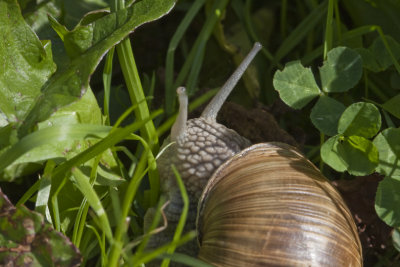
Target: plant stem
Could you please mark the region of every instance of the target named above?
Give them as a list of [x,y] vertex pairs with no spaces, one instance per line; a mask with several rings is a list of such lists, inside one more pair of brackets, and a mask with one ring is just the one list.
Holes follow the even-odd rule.
[[[117,45],[116,48],[120,64],[125,80],[132,104],[139,106],[135,111],[135,115],[138,120],[143,120],[149,117],[149,110],[146,102],[138,72],[132,50],[129,38],[127,38]],[[153,121],[148,121],[141,129],[141,134],[144,138],[149,144],[153,152],[158,151],[159,148],[158,139]]]
[[119,260],[123,246],[122,239],[124,232],[125,226],[125,222],[129,212],[131,205],[140,182],[144,175],[147,164],[147,156],[148,150],[145,150],[138,164],[133,177],[129,183],[124,199],[122,207],[122,215],[119,222],[115,232],[114,239],[111,249],[108,265],[113,267],[118,265]]
[[114,47],[109,50],[109,51],[106,58],[105,66],[103,72],[104,95],[104,105],[103,103],[104,109],[104,113],[106,117],[106,125],[110,125],[110,116],[109,111],[110,95],[111,87],[112,71],[112,67],[113,57],[115,49],[115,47]]
[[329,0],[328,5],[327,17],[326,22],[325,34],[324,49],[324,56],[323,54],[324,61],[327,57],[327,53],[332,49],[333,31],[332,27],[333,21],[333,16],[334,6],[335,0]]

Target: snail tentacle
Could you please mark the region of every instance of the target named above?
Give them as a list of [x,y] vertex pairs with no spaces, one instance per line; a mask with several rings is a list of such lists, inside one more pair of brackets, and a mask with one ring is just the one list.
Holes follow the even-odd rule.
[[172,127],[171,130],[171,141],[176,141],[177,139],[182,137],[185,133],[187,120],[188,110],[188,98],[187,96],[185,87],[179,87],[176,92],[177,92],[178,97],[179,101],[179,112],[175,122]]
[[216,121],[217,114],[231,92],[254,58],[259,51],[262,47],[260,43],[256,42],[251,50],[238,67],[230,77],[225,83],[216,95],[206,107],[202,113],[200,117],[215,121]]

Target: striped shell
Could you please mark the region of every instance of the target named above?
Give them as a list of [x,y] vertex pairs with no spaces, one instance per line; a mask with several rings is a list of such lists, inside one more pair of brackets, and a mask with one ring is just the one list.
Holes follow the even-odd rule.
[[362,251],[356,227],[351,214],[340,195],[314,165],[293,147],[279,143],[264,143],[249,147],[227,161],[213,174],[202,195],[199,204],[199,215],[197,219],[198,238],[200,247],[199,258],[216,266],[362,266]]

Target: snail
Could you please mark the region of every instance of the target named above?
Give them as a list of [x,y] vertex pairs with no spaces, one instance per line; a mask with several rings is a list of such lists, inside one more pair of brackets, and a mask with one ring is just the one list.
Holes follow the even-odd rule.
[[[183,86],[177,89],[180,104],[178,116],[165,143],[172,143],[160,156],[157,161],[160,176],[161,192],[169,199],[169,204],[164,210],[168,223],[167,229],[151,237],[149,247],[155,247],[171,240],[183,206],[176,179],[171,169],[171,164],[175,165],[181,176],[187,190],[190,201],[189,213],[185,230],[197,229],[198,246],[194,243],[183,246],[182,251],[197,256],[202,260],[216,266],[362,266],[362,250],[356,227],[350,212],[340,195],[320,171],[295,148],[287,144],[275,142],[251,145],[250,141],[228,128],[216,122],[217,113],[232,90],[261,47],[257,42],[250,52],[225,84],[204,110],[199,118],[187,120],[187,97]],[[145,227],[151,220],[154,210],[149,210],[145,217]]]

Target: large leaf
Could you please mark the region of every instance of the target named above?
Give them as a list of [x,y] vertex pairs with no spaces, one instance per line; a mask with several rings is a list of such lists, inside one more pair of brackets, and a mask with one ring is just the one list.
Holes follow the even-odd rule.
[[[63,107],[56,112],[47,120],[38,124],[38,130],[36,135],[39,139],[30,141],[28,146],[20,146],[19,154],[22,155],[18,158],[13,158],[7,151],[10,147],[6,147],[0,150],[0,158],[7,157],[7,160],[14,159],[14,162],[10,162],[6,169],[2,172],[0,166],[0,180],[11,181],[20,176],[24,175],[28,175],[40,168],[42,163],[49,159],[53,159],[58,163],[64,160],[72,157],[86,149],[91,145],[97,142],[96,138],[87,138],[94,133],[86,126],[91,124],[93,129],[97,129],[99,135],[104,135],[106,132],[99,130],[109,128],[105,126],[101,126],[102,120],[102,115],[92,91],[89,89],[81,99],[68,106]],[[66,130],[68,125],[74,125],[77,129],[81,128],[81,135],[76,135]],[[114,168],[116,164],[115,160],[111,157],[107,157],[107,159],[102,161],[110,168]],[[25,138],[21,138],[20,142],[22,145]],[[45,131],[39,131],[47,128],[49,128]]]
[[395,227],[399,227],[400,225],[400,177],[385,177],[383,181],[380,182],[377,191],[375,201],[375,209],[378,215],[384,222],[390,226]]
[[325,142],[321,148],[321,157],[323,161],[336,170],[341,172],[346,171],[353,175],[363,176],[372,173],[378,165],[378,150],[371,141],[359,136],[353,136],[347,137],[340,135],[336,135]]
[[362,137],[358,136],[349,136],[351,137],[346,137],[339,141],[337,148],[340,156],[343,161],[347,166],[347,170],[350,174],[359,176],[363,176],[371,174],[374,171],[378,164],[378,150],[371,141]]
[[392,232],[392,237],[393,245],[397,250],[398,251],[400,252],[400,233],[398,229],[394,229],[393,234]]
[[5,195],[0,190],[0,211],[2,216],[0,218],[0,262],[6,266],[79,266],[81,263],[81,257],[79,251],[71,242],[68,238],[53,229],[50,224],[45,222],[41,214],[31,211],[24,206],[14,207]]
[[132,5],[131,7],[103,17],[88,25],[85,29],[91,33],[84,35],[84,38],[91,38],[91,47],[86,49],[80,56],[71,61],[65,69],[59,72],[56,72],[42,88],[42,93],[35,102],[25,120],[19,132],[20,137],[24,135],[37,123],[46,119],[56,110],[73,102],[78,100],[86,91],[88,87],[90,77],[106,52],[113,46],[119,42],[138,27],[143,24],[157,19],[169,12],[175,3],[175,0],[143,0]]
[[0,100],[0,114],[4,113],[4,119],[8,122],[17,122],[23,120],[31,105],[39,94],[41,88],[55,70],[55,65],[52,59],[51,46],[49,42],[42,43],[31,29],[25,22],[20,12],[18,4],[16,0],[5,0],[0,2]]
[[338,147],[340,140],[341,136],[339,134],[328,139],[322,146],[320,152],[321,157],[324,162],[334,169],[339,172],[343,172],[347,169],[348,165],[344,162],[340,156],[338,151]]
[[346,107],[340,102],[328,96],[322,95],[317,102],[313,108],[310,115],[311,120],[315,127],[321,132],[330,136],[333,136],[337,134],[338,125],[339,119]]
[[390,36],[385,36],[388,45],[393,55],[393,58],[390,54],[384,43],[380,35],[373,43],[369,48],[376,60],[380,71],[386,70],[389,66],[393,65],[393,60],[398,60],[400,57],[400,44],[394,39]]
[[352,0],[350,1],[342,1],[341,6],[345,8],[347,12],[346,14],[349,15],[354,24],[353,26],[356,27],[367,25],[377,25],[382,27],[383,32],[388,34],[396,38],[400,42],[400,18],[398,15],[400,12],[400,1],[392,0],[387,0],[383,1],[379,0]]
[[340,118],[338,126],[338,132],[347,136],[355,135],[360,136],[367,138],[371,138],[377,134],[381,127],[381,116],[376,106],[370,103],[363,102],[359,102],[351,105],[345,110]]
[[397,94],[397,95],[393,97],[384,103],[382,106],[385,110],[389,112],[396,117],[400,119],[400,94]]
[[320,94],[320,90],[318,86],[315,81],[313,74],[310,68],[303,67],[300,61],[294,61],[286,64],[282,72],[278,70],[275,74],[273,80],[273,84],[275,88],[279,93],[282,100],[288,105],[293,108],[298,109],[303,107]]
[[400,129],[388,128],[383,131],[378,135],[376,137],[373,142],[377,148],[379,152],[379,164],[377,168],[377,171],[387,176],[400,176]]
[[357,48],[356,50],[361,56],[363,60],[363,65],[365,68],[374,72],[378,72],[386,70],[389,67],[393,65],[394,61],[400,59],[400,44],[394,39],[390,36],[386,35],[385,37],[387,46],[390,48],[392,55],[389,52],[381,36],[379,36],[375,39],[373,43],[368,49],[364,48]]
[[327,59],[324,63],[320,70],[321,79],[322,85],[322,90],[326,92],[344,92],[350,89],[356,85],[360,79],[362,74],[362,62],[361,57],[358,53],[351,49],[346,47],[337,47],[328,52]]

